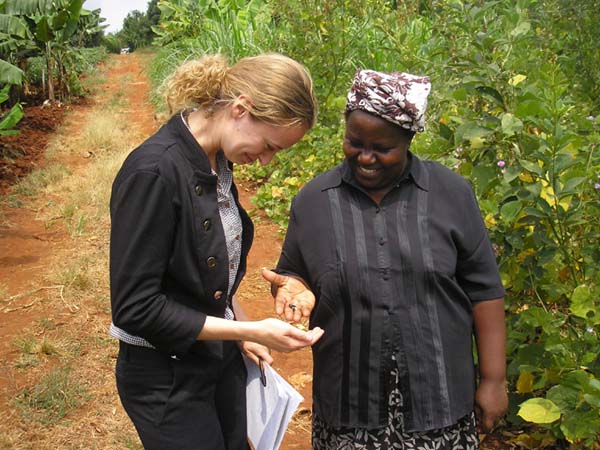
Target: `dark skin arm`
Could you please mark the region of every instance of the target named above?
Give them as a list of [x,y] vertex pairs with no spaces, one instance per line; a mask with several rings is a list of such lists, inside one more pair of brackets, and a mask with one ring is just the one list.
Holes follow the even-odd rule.
[[488,432],[493,428],[506,412],[508,408],[508,398],[506,388],[506,336],[504,306],[504,299],[500,298],[476,303],[473,308],[474,326],[478,353],[480,381],[476,393],[476,411],[479,423],[483,431]]

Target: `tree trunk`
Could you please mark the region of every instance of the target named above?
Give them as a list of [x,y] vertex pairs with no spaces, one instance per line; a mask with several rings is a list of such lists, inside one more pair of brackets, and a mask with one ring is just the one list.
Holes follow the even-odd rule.
[[46,42],[46,53],[47,73],[48,93],[48,97],[51,102],[55,101],[54,89],[53,70],[53,62],[51,50],[49,42]]

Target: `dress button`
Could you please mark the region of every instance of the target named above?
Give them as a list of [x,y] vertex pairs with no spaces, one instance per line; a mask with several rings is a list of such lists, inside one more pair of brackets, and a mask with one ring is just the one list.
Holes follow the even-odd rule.
[[240,240],[241,238],[239,234],[238,233],[235,237],[236,240]]
[[206,219],[203,223],[203,227],[205,231],[209,231],[212,225],[211,221],[210,219]]
[[384,245],[385,241],[385,240],[384,238],[380,238],[379,241],[379,245]]
[[227,208],[231,208],[229,207],[231,206],[229,201],[228,200],[225,204],[226,209]]
[[216,258],[211,256],[212,257],[207,258],[206,262],[208,267],[211,269],[215,268],[217,265],[217,260]]
[[201,196],[203,193],[203,189],[202,185],[199,184],[195,186],[195,193],[199,196]]
[[222,296],[223,292],[219,290],[218,290],[216,291],[215,291],[214,295],[214,299],[216,300],[220,300]]

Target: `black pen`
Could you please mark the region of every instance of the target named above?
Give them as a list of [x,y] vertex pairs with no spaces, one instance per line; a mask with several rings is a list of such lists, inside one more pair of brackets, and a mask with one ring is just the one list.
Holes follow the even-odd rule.
[[262,385],[266,387],[266,382],[267,382],[262,358],[259,358],[260,377]]

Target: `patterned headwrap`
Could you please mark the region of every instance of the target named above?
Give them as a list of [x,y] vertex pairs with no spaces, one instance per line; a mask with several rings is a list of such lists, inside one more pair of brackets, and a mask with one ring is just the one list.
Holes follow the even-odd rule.
[[351,88],[347,97],[346,112],[361,110],[374,114],[388,121],[415,132],[424,130],[425,122],[425,112],[427,105],[427,98],[431,89],[429,77],[419,76],[398,72],[386,73],[369,70],[359,70],[356,74]]

